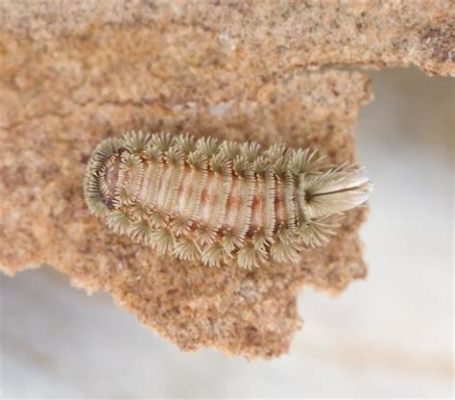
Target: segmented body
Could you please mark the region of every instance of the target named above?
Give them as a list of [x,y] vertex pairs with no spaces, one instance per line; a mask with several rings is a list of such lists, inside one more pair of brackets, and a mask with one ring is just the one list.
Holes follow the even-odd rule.
[[[296,259],[302,247],[322,244],[333,231],[325,217],[333,212],[318,212],[320,205],[312,206],[309,195],[315,188],[327,183],[327,173],[315,170],[317,158],[311,150],[290,149],[281,144],[272,146],[264,150],[256,143],[238,143],[207,138],[195,139],[188,135],[153,134],[138,132],[131,132],[118,139],[109,139],[101,143],[95,150],[89,163],[85,183],[85,197],[90,209],[116,232],[128,235],[135,241],[149,245],[162,254],[171,254],[182,260],[200,260],[209,267],[234,262],[242,267],[251,268],[271,259],[279,262]],[[341,172],[331,169],[331,176]]]

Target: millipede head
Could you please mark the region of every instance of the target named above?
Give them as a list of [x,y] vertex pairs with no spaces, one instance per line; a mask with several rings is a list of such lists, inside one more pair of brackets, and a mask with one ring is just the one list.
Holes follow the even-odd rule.
[[115,189],[118,181],[121,161],[122,147],[122,141],[115,139],[108,139],[99,144],[93,153],[89,161],[84,181],[84,194],[86,202],[90,210],[97,216],[106,216],[109,211],[114,208]]

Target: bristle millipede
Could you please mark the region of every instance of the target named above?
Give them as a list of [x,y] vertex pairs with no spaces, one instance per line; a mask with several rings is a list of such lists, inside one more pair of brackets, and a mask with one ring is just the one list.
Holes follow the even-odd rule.
[[118,138],[108,138],[97,146],[89,160],[84,181],[85,200],[91,212],[104,221],[114,232],[127,235],[134,241],[150,246],[160,254],[170,254],[184,261],[200,261],[209,267],[232,264],[249,269],[271,261],[282,262],[296,262],[303,248],[324,245],[336,233],[337,221],[344,212],[360,205],[367,200],[372,187],[363,169],[348,165],[336,166],[324,165],[323,159],[316,150],[287,148],[284,144],[276,144],[264,149],[258,143],[221,141],[209,136],[196,139],[188,134],[150,133],[131,131]]

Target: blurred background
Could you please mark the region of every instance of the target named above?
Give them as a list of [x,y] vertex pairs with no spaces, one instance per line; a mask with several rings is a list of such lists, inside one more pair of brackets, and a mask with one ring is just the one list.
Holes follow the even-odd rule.
[[360,159],[368,168],[375,187],[369,219],[361,231],[369,273],[367,280],[354,282],[337,298],[305,288],[299,299],[300,312],[304,320],[303,329],[296,334],[289,354],[275,360],[250,362],[226,356],[211,350],[183,353],[139,324],[135,317],[117,308],[108,295],[100,293],[89,297],[82,291],[70,287],[67,279],[48,268],[20,273],[13,279],[1,276],[1,342],[1,392],[5,399],[22,398],[206,397],[451,397],[453,373],[453,265],[455,97],[455,81],[449,78],[429,77],[414,69],[394,69],[371,73],[375,100],[362,110],[356,131]]

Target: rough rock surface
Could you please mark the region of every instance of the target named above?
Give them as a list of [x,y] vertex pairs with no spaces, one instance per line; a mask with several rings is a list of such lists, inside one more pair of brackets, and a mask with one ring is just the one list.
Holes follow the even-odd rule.
[[259,66],[277,71],[301,66],[318,68],[323,65],[352,65],[373,67],[417,65],[428,72],[444,75],[455,73],[455,8],[453,0],[430,1],[426,0],[345,1],[331,0],[323,1],[305,0],[299,1],[279,0],[260,2],[252,0],[209,1],[205,0],[170,1],[166,0],[109,0],[101,2],[94,0],[75,1],[59,0],[3,0],[0,4],[0,24],[5,32],[25,34],[39,46],[46,46],[48,39],[63,35],[81,35],[87,37],[95,30],[108,25],[112,27],[127,26],[134,29],[140,26],[179,37],[183,35],[195,38],[197,33],[206,40],[217,38],[226,46],[243,52],[242,59],[254,58]]
[[350,212],[339,233],[325,249],[305,252],[299,265],[274,265],[248,272],[234,268],[213,269],[158,257],[152,251],[112,233],[88,213],[82,197],[82,180],[88,155],[99,141],[131,128],[183,132],[240,140],[253,139],[265,144],[281,141],[293,146],[314,146],[326,152],[333,161],[355,160],[352,130],[361,106],[371,98],[366,74],[339,68],[314,70],[328,65],[373,66],[417,64],[431,73],[453,74],[453,29],[448,9],[450,2],[436,1],[425,7],[390,1],[377,5],[355,2],[325,6],[293,2],[241,3],[141,1],[27,2],[3,1],[0,5],[0,265],[7,274],[45,263],[70,276],[72,283],[89,291],[106,290],[121,306],[136,314],[141,321],[186,350],[209,346],[249,357],[273,357],[285,352],[300,322],[296,308],[296,297],[303,284],[335,292],[366,274],[356,230],[365,216],[365,209]]

